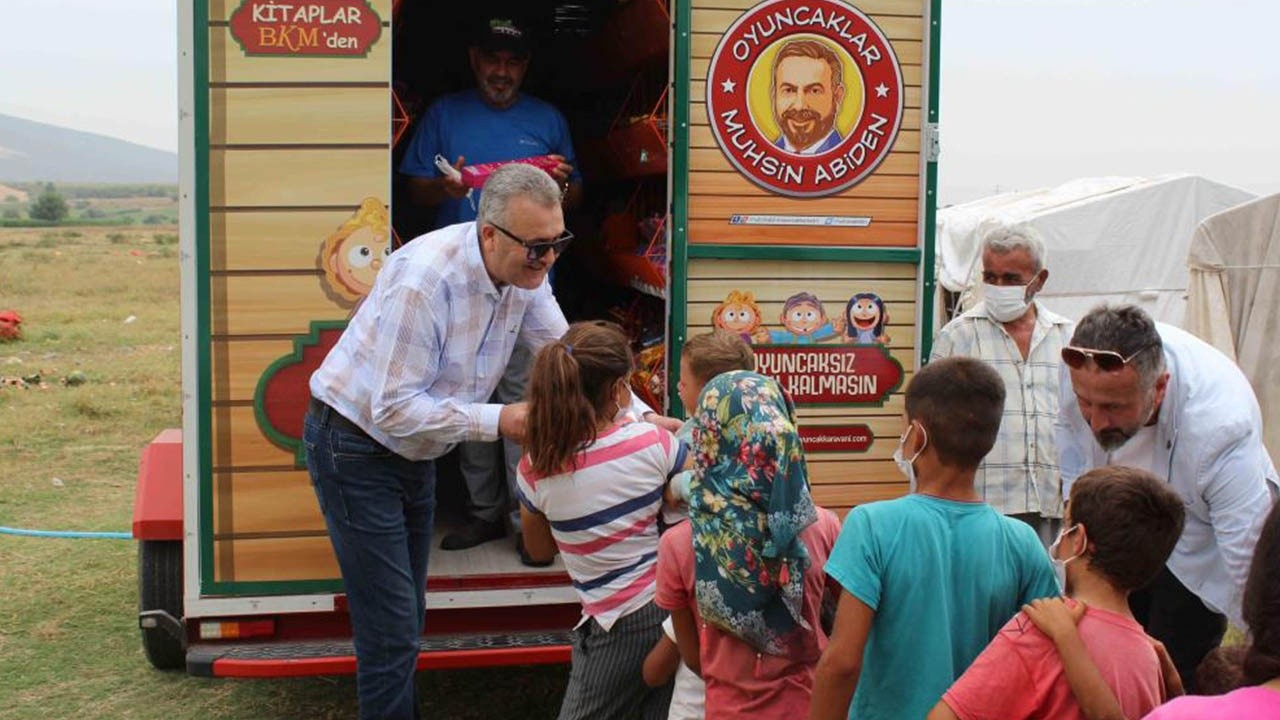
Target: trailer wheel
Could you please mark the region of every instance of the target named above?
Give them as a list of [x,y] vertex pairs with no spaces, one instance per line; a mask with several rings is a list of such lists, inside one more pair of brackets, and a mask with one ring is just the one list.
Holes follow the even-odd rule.
[[[182,594],[183,588],[182,541],[144,541],[138,543],[139,604],[142,646],[147,657],[155,669],[164,670],[182,669],[185,665],[185,654],[180,623],[183,610]],[[173,622],[157,622],[148,620],[147,612],[163,617],[166,613]]]

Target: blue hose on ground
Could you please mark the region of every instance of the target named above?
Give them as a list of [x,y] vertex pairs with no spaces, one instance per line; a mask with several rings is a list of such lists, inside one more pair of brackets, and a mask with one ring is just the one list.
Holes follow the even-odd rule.
[[35,530],[0,526],[0,534],[5,534],[21,536],[55,538],[78,538],[101,539],[132,539],[132,534],[127,532],[104,532]]

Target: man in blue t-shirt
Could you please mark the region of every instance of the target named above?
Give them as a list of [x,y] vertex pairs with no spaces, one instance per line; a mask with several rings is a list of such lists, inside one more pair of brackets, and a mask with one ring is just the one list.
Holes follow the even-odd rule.
[[527,34],[513,20],[491,19],[468,52],[477,87],[441,97],[430,106],[418,124],[398,170],[407,177],[410,202],[438,208],[434,228],[475,219],[480,193],[477,189],[468,199],[466,186],[438,170],[434,161],[438,154],[460,170],[462,166],[515,160],[544,155],[555,155],[562,163],[550,173],[565,190],[564,206],[570,210],[581,197],[581,176],[574,166],[576,160],[567,124],[560,112],[547,102],[519,92],[531,60]]
[[[562,186],[564,209],[574,208],[581,196],[581,181],[566,120],[553,105],[519,92],[530,62],[530,48],[526,31],[510,19],[490,19],[468,51],[477,87],[436,99],[418,123],[398,171],[407,177],[408,196],[411,203],[437,208],[434,228],[475,220],[481,191],[468,192],[465,185],[436,168],[435,157],[442,156],[461,172],[464,163],[473,165],[551,155],[561,162],[548,173]],[[513,442],[501,441],[490,443],[462,443],[459,463],[470,497],[470,522],[444,537],[440,548],[447,550],[465,549],[506,535],[506,522],[518,525],[514,485],[520,447]],[[522,351],[513,355],[492,402],[517,402],[523,398],[531,357]],[[548,239],[514,238],[510,240],[525,243]],[[528,559],[521,547],[521,560],[530,565],[541,565]],[[500,475],[505,464],[506,484]]]
[[973,485],[977,466],[996,443],[1005,397],[1004,383],[994,369],[977,359],[955,357],[934,361],[916,374],[906,390],[907,427],[894,458],[908,478],[918,475],[916,493],[896,500],[869,503],[851,510],[826,565],[826,573],[843,587],[831,638],[816,670],[810,718],[817,720],[923,718],[1023,604],[1060,593],[1050,561],[1032,527],[1002,515],[981,500]]

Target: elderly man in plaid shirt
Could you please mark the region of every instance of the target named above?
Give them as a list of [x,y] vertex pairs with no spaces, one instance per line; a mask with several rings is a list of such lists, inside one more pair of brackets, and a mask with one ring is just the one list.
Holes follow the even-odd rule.
[[937,335],[930,359],[961,355],[981,359],[993,366],[1004,380],[1007,395],[997,443],[977,471],[975,487],[985,501],[1004,514],[1023,520],[1035,528],[1046,548],[1058,534],[1062,513],[1061,482],[1054,442],[1055,421],[1058,411],[1061,349],[1068,344],[1073,329],[1071,321],[1052,312],[1034,299],[1048,279],[1043,241],[1030,226],[993,226],[982,236],[983,301],[946,325]]

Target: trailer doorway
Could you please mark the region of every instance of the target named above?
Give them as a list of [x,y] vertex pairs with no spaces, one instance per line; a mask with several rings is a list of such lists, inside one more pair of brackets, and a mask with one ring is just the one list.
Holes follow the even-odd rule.
[[[605,319],[620,323],[632,337],[638,368],[633,384],[636,393],[657,410],[664,410],[666,341],[668,337],[667,266],[669,195],[667,125],[671,24],[668,0],[602,0],[457,3],[437,0],[402,0],[396,4],[393,21],[392,180],[392,219],[398,243],[409,242],[438,226],[435,209],[414,204],[407,189],[407,178],[397,171],[427,109],[444,95],[476,89],[476,81],[468,61],[468,45],[491,18],[509,18],[528,33],[532,52],[520,92],[552,104],[567,121],[583,186],[581,203],[565,212],[566,225],[577,239],[557,262],[552,280],[556,296],[569,321]],[[564,577],[561,562],[537,571],[519,563],[512,538],[496,540],[462,551],[438,551],[440,538],[466,519],[467,497],[454,452],[440,461],[436,533],[430,566],[433,588],[445,585],[473,588],[509,586],[532,573]]]

